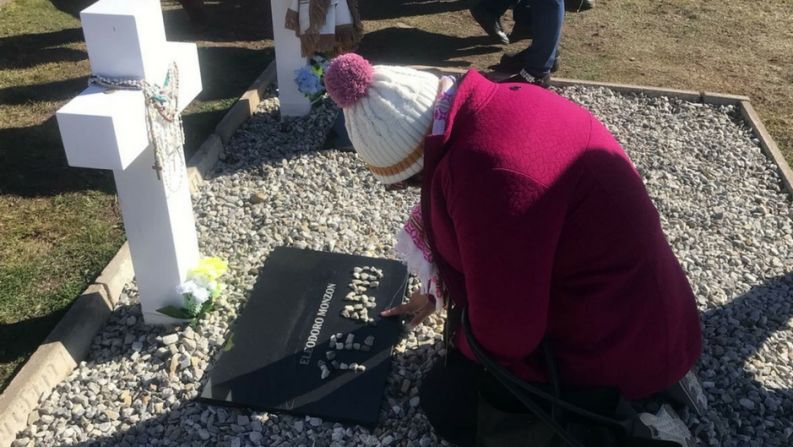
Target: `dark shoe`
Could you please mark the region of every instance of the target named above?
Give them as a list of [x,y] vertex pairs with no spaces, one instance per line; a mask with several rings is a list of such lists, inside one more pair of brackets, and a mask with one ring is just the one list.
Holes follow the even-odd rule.
[[494,67],[499,71],[510,73],[516,73],[520,71],[524,66],[524,51],[514,53],[507,53],[503,54],[499,63]]
[[546,89],[550,87],[550,74],[547,74],[542,77],[536,77],[530,74],[524,70],[519,70],[521,71],[517,74],[500,82],[503,83],[525,83],[539,86]]
[[594,4],[594,0],[565,0],[565,10],[568,12],[580,12],[589,10],[593,8]]
[[523,40],[532,39],[533,35],[532,29],[531,25],[520,22],[516,22],[511,31],[508,37],[510,42],[513,43]]
[[[517,73],[525,67],[524,58],[524,52],[522,51],[517,53],[507,53],[503,54],[499,63],[491,68],[495,70],[507,73]],[[557,55],[550,70],[551,73],[558,71],[560,58],[557,51]]]
[[488,35],[497,39],[504,44],[509,44],[509,39],[501,27],[500,18],[485,8],[480,4],[470,9],[471,14],[476,21]]

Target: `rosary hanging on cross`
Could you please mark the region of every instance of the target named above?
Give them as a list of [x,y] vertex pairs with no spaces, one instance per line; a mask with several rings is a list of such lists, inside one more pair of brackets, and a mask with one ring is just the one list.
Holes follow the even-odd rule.
[[92,75],[89,79],[89,85],[96,85],[111,90],[139,90],[143,92],[146,108],[146,122],[149,141],[153,144],[154,148],[155,161],[152,167],[158,179],[164,182],[168,193],[173,192],[179,188],[184,177],[184,155],[183,151],[184,137],[182,122],[178,107],[179,75],[177,63],[171,63],[162,86],[142,80],[117,78],[109,78],[98,75]]

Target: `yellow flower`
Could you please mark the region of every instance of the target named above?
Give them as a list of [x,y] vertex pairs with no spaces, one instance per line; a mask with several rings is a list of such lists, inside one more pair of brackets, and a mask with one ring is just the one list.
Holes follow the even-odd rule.
[[227,271],[228,267],[228,263],[216,257],[208,257],[200,260],[197,266],[188,272],[188,277],[203,277],[211,282],[215,281]]

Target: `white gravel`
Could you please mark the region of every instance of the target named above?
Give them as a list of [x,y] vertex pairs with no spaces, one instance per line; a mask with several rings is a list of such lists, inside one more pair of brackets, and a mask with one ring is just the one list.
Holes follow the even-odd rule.
[[[88,358],[42,402],[15,443],[20,446],[117,445],[421,446],[444,445],[435,436],[418,406],[417,388],[421,376],[442,353],[440,317],[422,325],[397,347],[378,428],[372,430],[298,417],[209,406],[193,402],[233,320],[255,280],[255,273],[273,247],[283,245],[391,257],[394,237],[419,191],[386,192],[350,152],[318,151],[335,109],[324,103],[308,117],[281,123],[277,118],[277,98],[264,100],[258,113],[234,137],[213,176],[193,198],[202,253],[230,259],[229,288],[218,309],[193,329],[150,328],[143,325],[134,287],[130,286],[110,319],[93,341]],[[733,107],[710,107],[671,99],[622,96],[605,89],[567,88],[564,94],[589,107],[608,125],[634,159],[661,214],[665,230],[692,283],[703,318],[706,346],[698,369],[712,407],[704,421],[688,416],[689,424],[706,445],[786,446],[793,444],[793,298],[791,204],[783,192],[774,166],[765,158],[745,125],[735,120]]]

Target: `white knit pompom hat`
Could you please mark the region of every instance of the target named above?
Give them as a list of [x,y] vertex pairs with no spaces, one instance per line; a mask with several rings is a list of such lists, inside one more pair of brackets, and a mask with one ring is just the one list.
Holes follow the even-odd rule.
[[378,65],[374,66],[357,54],[349,53],[333,59],[325,74],[325,86],[330,96],[343,110],[348,134],[358,155],[367,165],[376,178],[386,184],[403,181],[420,172],[423,167],[423,142],[432,124],[434,104],[438,93],[440,80],[434,75],[405,67]]

